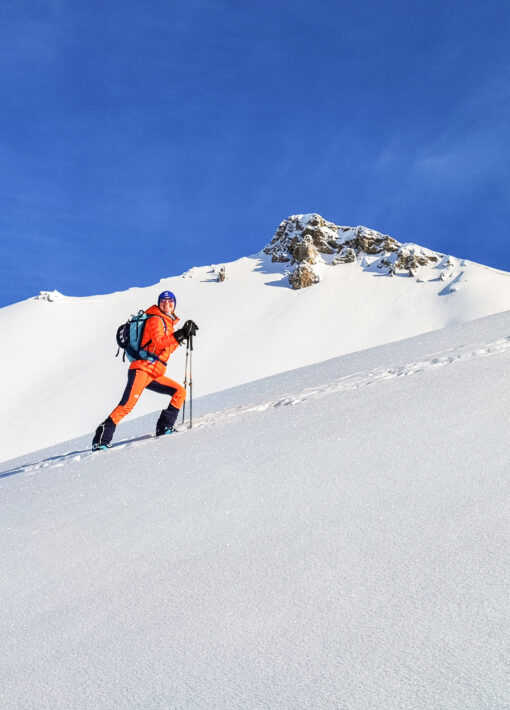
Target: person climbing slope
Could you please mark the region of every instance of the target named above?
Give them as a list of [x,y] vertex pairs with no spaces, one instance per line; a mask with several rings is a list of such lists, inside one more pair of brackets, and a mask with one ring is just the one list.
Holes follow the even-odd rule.
[[149,316],[145,322],[141,341],[143,353],[139,353],[142,357],[133,361],[128,371],[128,381],[123,395],[118,405],[104,421],[97,427],[92,443],[92,449],[97,450],[111,448],[111,442],[117,425],[133,409],[145,388],[171,397],[167,409],[162,410],[156,425],[156,437],[174,432],[174,425],[186,396],[186,391],[183,386],[164,375],[169,357],[182,343],[197,334],[198,326],[191,320],[187,320],[182,328],[174,331],[174,326],[179,320],[175,314],[176,298],[171,291],[163,291],[158,298],[158,305],[152,306],[144,312]]

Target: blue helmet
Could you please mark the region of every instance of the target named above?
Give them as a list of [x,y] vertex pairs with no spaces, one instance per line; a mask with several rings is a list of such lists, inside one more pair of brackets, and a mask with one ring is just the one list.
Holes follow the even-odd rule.
[[173,292],[169,291],[164,291],[158,295],[158,307],[162,299],[171,299],[173,300],[175,305],[176,305],[176,298]]

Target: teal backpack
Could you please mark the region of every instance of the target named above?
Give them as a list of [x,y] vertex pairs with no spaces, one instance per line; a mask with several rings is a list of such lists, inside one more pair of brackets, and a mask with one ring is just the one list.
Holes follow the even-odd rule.
[[165,365],[168,364],[152,353],[148,352],[146,349],[152,341],[150,339],[145,343],[143,336],[146,324],[149,318],[154,317],[161,317],[166,333],[167,329],[166,323],[163,317],[154,315],[150,315],[141,310],[136,315],[132,315],[128,321],[117,328],[116,339],[118,346],[117,357],[122,349],[123,351],[123,362],[127,357],[130,362],[141,359],[153,362],[158,361]]

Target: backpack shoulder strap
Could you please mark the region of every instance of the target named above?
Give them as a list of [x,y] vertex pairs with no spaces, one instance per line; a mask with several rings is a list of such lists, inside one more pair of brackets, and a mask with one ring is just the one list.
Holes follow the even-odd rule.
[[[163,317],[156,314],[152,314],[147,316],[147,318],[144,324],[144,331],[148,320],[153,317],[160,317],[163,322],[164,329],[165,331],[165,336],[167,333],[167,326],[164,318]],[[152,341],[152,339],[151,339],[144,344],[146,345],[141,345],[141,350],[145,350]],[[143,342],[143,338],[142,336],[141,341],[142,342]],[[143,332],[142,335],[143,336]]]

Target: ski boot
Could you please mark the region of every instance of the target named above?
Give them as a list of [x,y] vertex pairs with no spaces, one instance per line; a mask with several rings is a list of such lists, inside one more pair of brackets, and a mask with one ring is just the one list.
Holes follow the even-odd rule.
[[111,441],[115,432],[116,426],[109,416],[106,420],[99,425],[95,433],[92,443],[92,451],[103,450],[112,447]]
[[106,450],[109,449],[113,448],[113,444],[101,444],[97,443],[92,445],[92,451]]
[[163,427],[158,426],[156,429],[156,437],[167,435],[171,434],[177,431],[173,426],[169,426]]
[[156,425],[156,437],[173,433],[177,431],[174,426],[179,412],[179,410],[170,404],[167,409],[163,410],[160,415]]

